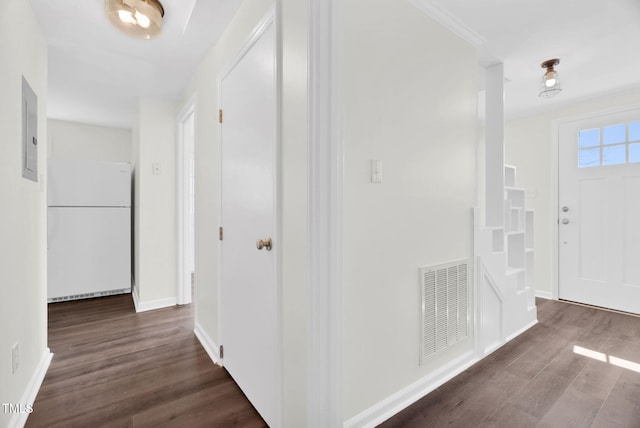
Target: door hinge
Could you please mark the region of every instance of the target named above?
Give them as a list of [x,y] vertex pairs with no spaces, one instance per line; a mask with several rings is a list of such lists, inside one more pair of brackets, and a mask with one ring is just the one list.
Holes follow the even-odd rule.
[[219,240],[222,241],[223,239],[223,227],[219,227]]
[[223,123],[223,110],[221,109],[219,109],[218,115],[219,123]]
[[221,359],[224,358],[224,350],[223,345],[220,345],[219,350],[219,355]]

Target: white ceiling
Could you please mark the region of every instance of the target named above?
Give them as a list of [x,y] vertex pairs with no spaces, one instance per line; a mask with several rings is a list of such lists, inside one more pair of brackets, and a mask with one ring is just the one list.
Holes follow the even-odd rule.
[[[505,90],[506,112],[508,116],[515,116],[631,88],[640,85],[640,28],[640,0],[618,0],[605,2],[600,0],[431,0],[449,12],[484,40],[479,50],[479,61],[484,66],[499,62],[504,62],[505,76],[508,80]],[[556,67],[563,87],[562,93],[551,99],[538,98],[538,89],[544,70],[539,66],[543,61],[552,58],[560,58],[560,65]]]
[[30,0],[48,43],[48,117],[57,119],[119,127],[131,127],[137,115],[137,101],[139,96],[155,96],[178,100],[195,69],[208,49],[217,39],[239,6],[242,0],[161,0],[165,10],[161,37],[153,40],[139,40],[128,37],[111,26],[106,19],[104,0]]
[[[509,116],[519,115],[637,86],[640,82],[640,2],[636,0],[619,0],[608,2],[596,0],[419,0],[436,5],[480,38],[479,59],[481,66],[503,61],[508,82],[506,89],[506,111]],[[109,25],[104,16],[104,0],[31,0],[48,43],[49,88],[48,113],[51,118],[121,127],[131,127],[136,114],[138,96],[157,96],[178,100],[189,78],[207,50],[217,39],[239,6],[242,0],[162,0],[166,12],[162,34],[159,39],[149,41],[132,39],[120,33]],[[540,64],[544,60],[557,57],[562,61],[557,68],[564,90],[553,99],[538,99],[538,85],[543,73]]]

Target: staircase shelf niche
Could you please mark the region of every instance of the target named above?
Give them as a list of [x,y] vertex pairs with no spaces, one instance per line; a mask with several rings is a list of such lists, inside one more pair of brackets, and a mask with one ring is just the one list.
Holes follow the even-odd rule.
[[537,317],[535,302],[534,277],[534,212],[525,207],[525,190],[516,186],[516,167],[509,165],[504,165],[504,206],[503,227],[480,227],[476,216],[476,258],[478,284],[481,298],[483,335],[480,352],[485,355],[496,349],[536,323]]

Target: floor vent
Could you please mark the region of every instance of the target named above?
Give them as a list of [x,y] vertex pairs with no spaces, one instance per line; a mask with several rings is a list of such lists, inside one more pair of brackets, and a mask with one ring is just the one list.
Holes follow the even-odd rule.
[[126,288],[124,289],[118,289],[105,291],[95,292],[80,294],[58,297],[48,299],[48,303],[51,303],[84,299],[122,294],[131,293],[131,288]]
[[440,265],[420,268],[420,273],[422,293],[422,337],[420,362],[422,365],[425,359],[455,344],[468,337],[470,326],[470,300],[468,259]]

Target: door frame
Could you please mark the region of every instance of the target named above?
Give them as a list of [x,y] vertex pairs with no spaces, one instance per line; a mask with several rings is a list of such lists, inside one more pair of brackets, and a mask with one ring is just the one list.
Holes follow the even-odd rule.
[[193,114],[194,130],[193,146],[195,154],[196,128],[196,96],[194,95],[187,102],[177,116],[176,137],[176,211],[177,265],[177,305],[188,304],[192,302],[190,267],[192,260],[195,264],[195,236],[191,237],[189,219],[190,203],[190,180],[188,176],[190,165],[189,149],[184,138],[184,129],[186,120]]
[[559,300],[559,276],[560,272],[559,231],[559,208],[560,204],[559,197],[559,172],[560,164],[559,155],[560,143],[559,139],[560,135],[559,129],[562,125],[573,122],[592,119],[596,119],[602,116],[621,114],[640,109],[640,104],[631,104],[592,112],[563,117],[552,121],[551,132],[551,194],[551,207],[552,235],[552,281],[551,296],[553,300]]
[[[279,13],[279,0],[276,0],[275,4],[269,8],[263,18],[259,21],[233,58],[222,68],[217,77],[216,105],[221,109],[221,89],[223,80],[258,41],[270,24],[275,26],[276,47],[275,52],[276,71],[275,75],[276,123],[276,146],[274,152],[274,205],[276,212],[274,230],[274,240],[276,244],[273,249],[275,261],[276,301],[276,330],[275,334],[276,352],[276,384],[273,389],[275,396],[275,426],[281,426],[283,417],[282,342],[283,311],[282,298],[282,245],[282,229],[281,225],[282,213],[282,203],[281,188],[282,178],[281,152],[282,84],[282,58],[281,27]],[[223,285],[221,272],[222,262],[222,241],[218,239],[217,274],[217,286],[218,305],[217,309],[218,335],[219,344],[224,345],[224,335],[222,317],[222,308],[223,304],[222,289]],[[223,160],[221,155],[222,129],[218,124],[217,129],[218,171],[217,218],[222,219],[222,164]],[[218,354],[220,366],[224,367],[224,357]]]
[[342,134],[343,90],[343,6],[341,0],[310,0],[308,12],[308,196],[308,300],[307,423],[308,428],[340,427],[344,426],[343,413],[343,348],[342,344],[343,320],[343,144]]

